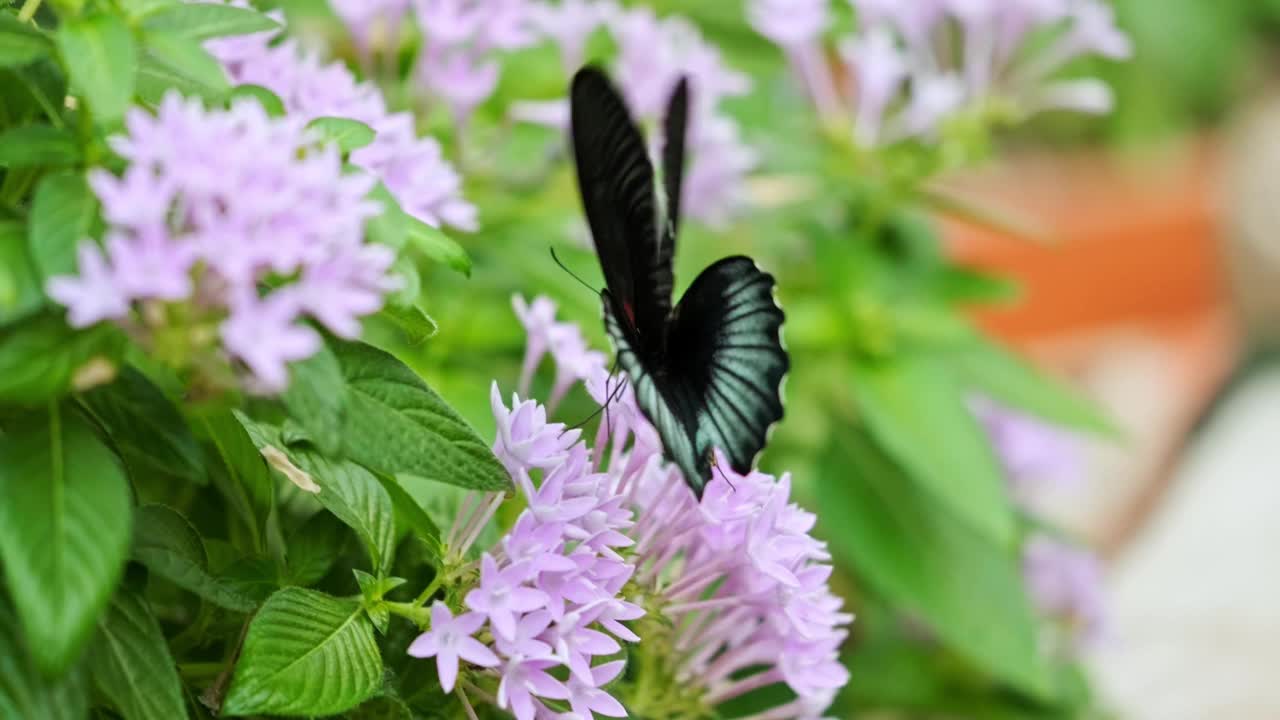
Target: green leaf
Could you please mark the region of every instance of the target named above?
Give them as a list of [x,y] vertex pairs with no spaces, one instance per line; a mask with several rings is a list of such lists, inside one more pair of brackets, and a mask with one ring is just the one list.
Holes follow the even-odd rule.
[[957,517],[998,544],[1011,546],[1015,526],[1002,471],[986,436],[968,408],[964,396],[943,367],[926,357],[903,355],[892,361],[858,363],[852,368],[853,394],[868,428],[886,450],[907,470],[910,477]]
[[33,26],[21,22],[13,15],[0,12],[0,67],[10,67],[24,65],[49,55],[53,46],[48,39]]
[[380,573],[389,570],[395,547],[394,511],[391,498],[372,473],[354,462],[331,460],[320,454],[303,449],[289,451],[290,458],[322,488],[315,496],[325,508],[354,530],[368,551],[374,571]]
[[438,561],[443,555],[442,541],[439,528],[429,515],[408,492],[394,479],[377,473],[376,477],[390,497],[399,522],[405,527],[409,528],[423,541],[430,552],[432,561]]
[[335,144],[344,155],[373,143],[377,133],[368,125],[362,122],[348,118],[324,116],[315,118],[306,125],[320,136],[322,142]]
[[840,560],[851,564],[872,590],[899,610],[923,618],[946,645],[1002,680],[1031,695],[1043,697],[1049,692],[1046,663],[1039,650],[1037,623],[1022,586],[1019,563],[1009,546],[994,543],[957,519],[908,478],[863,430],[849,428],[832,447],[827,467],[840,468],[841,475],[816,484],[820,507],[839,508],[838,520],[823,522],[819,529],[831,542],[832,550]]
[[41,404],[65,392],[81,370],[92,363],[114,363],[122,347],[122,339],[117,329],[108,325],[101,325],[78,332],[68,328],[62,318],[43,313],[0,331],[0,403],[32,406]]
[[269,519],[274,505],[274,486],[270,470],[255,444],[237,418],[231,412],[219,411],[201,415],[197,424],[216,447],[226,472],[212,474],[214,482],[249,529],[254,549],[265,553]]
[[251,99],[257,101],[271,117],[281,117],[285,115],[285,108],[282,100],[272,91],[262,86],[250,84],[244,84],[233,87],[229,99],[229,104],[233,104],[243,99]]
[[130,490],[117,459],[75,413],[56,409],[49,413],[34,413],[9,427],[9,433],[0,437],[0,516],[0,551],[5,577],[36,664],[48,674],[64,672],[78,656],[90,636],[97,614],[105,607],[121,575],[127,553],[130,530]]
[[371,624],[359,603],[335,598],[318,592],[297,588],[289,588],[277,592],[268,599],[251,624],[221,713],[227,716],[258,714],[287,715],[328,715],[342,712],[358,705],[379,691],[382,685],[383,667]]
[[0,325],[25,317],[40,307],[44,301],[41,286],[28,251],[24,227],[16,222],[0,221]]
[[1059,381],[1045,374],[1023,359],[985,338],[979,338],[958,351],[945,357],[946,365],[954,371],[960,383],[968,389],[979,392],[1006,405],[1023,410],[1048,421],[1086,431],[1112,436],[1119,434],[1114,424],[1095,407]]
[[317,512],[287,539],[287,581],[292,584],[307,586],[314,584],[325,576],[336,561],[346,541],[347,529],[331,512]]
[[443,264],[469,277],[471,273],[472,263],[465,250],[455,241],[440,230],[412,217],[408,217],[409,228],[408,237],[410,243],[432,260]]
[[80,160],[80,149],[76,139],[70,132],[47,125],[29,125],[11,129],[0,134],[0,167],[6,167],[11,169],[33,167],[57,167],[74,165]]
[[148,378],[135,368],[126,366],[122,369],[113,383],[95,388],[84,395],[83,400],[92,413],[108,430],[127,467],[134,469],[142,469],[168,477],[176,476],[200,484],[208,482],[202,450],[180,412]]
[[345,716],[347,720],[415,720],[411,708],[399,698],[384,696],[367,701],[354,710],[349,712]]
[[404,212],[396,199],[380,180],[367,196],[381,205],[383,211],[367,220],[365,229],[367,238],[371,241],[394,249],[398,251],[404,249],[409,229],[409,217]]
[[148,32],[143,35],[144,51],[158,63],[204,89],[198,93],[203,98],[215,100],[224,96],[230,91],[230,84],[221,63],[211,55],[197,42],[175,33],[157,32]]
[[137,62],[137,51],[131,31],[122,19],[113,14],[99,14],[86,18],[72,20],[59,26],[56,35],[57,44],[71,81],[72,89],[86,99],[96,122],[110,124],[120,119],[131,102],[134,93],[135,69]]
[[322,347],[317,353],[302,361],[293,363],[290,367],[290,383],[282,398],[284,406],[292,419],[302,426],[310,438],[323,453],[335,456],[341,449],[347,390],[337,359],[328,347]]
[[143,28],[148,31],[161,31],[198,41],[217,37],[255,33],[279,29],[279,24],[267,16],[254,10],[217,3],[190,3],[161,7],[141,17]]
[[412,345],[418,345],[435,336],[439,329],[435,320],[421,308],[416,305],[405,307],[386,305],[376,316],[394,324],[404,335],[406,340]]
[[389,354],[365,344],[342,342],[333,346],[349,388],[347,420],[343,439],[346,456],[376,472],[392,475],[401,472],[477,490],[504,491],[511,488],[511,478],[484,441],[452,408],[409,368]]
[[90,664],[94,685],[126,720],[172,720],[187,716],[181,683],[162,630],[142,598],[128,591],[122,591],[116,595],[107,611],[99,621],[99,632],[91,649]]
[[97,212],[98,202],[82,172],[60,172],[46,175],[37,186],[32,204],[28,238],[32,258],[43,279],[61,275],[75,274],[77,268],[77,250],[79,243],[89,237],[90,226]]
[[238,612],[250,612],[258,606],[254,598],[239,591],[233,584],[223,582],[209,573],[206,550],[201,537],[192,525],[177,511],[162,505],[149,505],[138,508],[131,557],[152,572],[222,608]]
[[55,679],[50,679],[40,674],[28,658],[29,652],[22,641],[16,619],[9,608],[0,605],[0,717],[19,719],[60,720],[84,720],[89,710],[89,689],[86,675],[79,666]]
[[136,88],[137,97],[142,104],[154,108],[159,106],[165,95],[175,90],[183,96],[200,98],[208,103],[213,104],[221,101],[228,95],[224,91],[198,82],[162,61],[150,53],[144,53],[137,67]]

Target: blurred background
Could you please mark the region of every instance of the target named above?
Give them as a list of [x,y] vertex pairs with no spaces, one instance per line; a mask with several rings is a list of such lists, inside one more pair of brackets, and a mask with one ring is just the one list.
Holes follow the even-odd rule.
[[[1104,113],[1047,112],[894,148],[844,148],[849,122],[815,109],[790,54],[766,37],[742,0],[626,2],[686,18],[751,86],[721,103],[754,155],[740,205],[728,217],[685,227],[676,257],[678,288],[718,256],[744,252],[778,275],[794,369],[787,388],[787,413],[763,462],[773,472],[789,471],[839,562],[838,587],[858,617],[845,653],[853,678],[831,713],[843,717],[1033,717],[1280,718],[1280,577],[1272,549],[1280,545],[1280,442],[1280,138],[1280,1],[1113,0],[1114,26],[1128,38],[1127,51],[1074,60],[1064,74],[1101,79],[1111,88]],[[413,91],[414,29],[379,56],[379,36],[352,32],[323,0],[282,1],[293,29],[401,91],[400,103],[417,107],[463,171],[481,229],[456,236],[474,260],[470,279],[423,266],[424,307],[441,329],[400,353],[489,434],[488,383],[515,388],[525,342],[510,296],[549,295],[597,348],[606,349],[596,297],[565,276],[546,254],[549,245],[592,284],[600,277],[580,220],[559,129],[520,120],[519,103],[562,99],[568,74],[555,48],[544,44],[500,54],[501,76],[466,128]],[[865,30],[854,3],[832,1],[820,44],[843,89],[841,37]],[[570,423],[591,412],[587,393],[575,389],[557,413]],[[1006,474],[1007,502],[982,498],[990,467]],[[593,35],[583,56],[616,63],[616,43]],[[1055,559],[1043,537],[1097,553]],[[533,395],[545,397],[554,371],[546,366],[535,378]]]

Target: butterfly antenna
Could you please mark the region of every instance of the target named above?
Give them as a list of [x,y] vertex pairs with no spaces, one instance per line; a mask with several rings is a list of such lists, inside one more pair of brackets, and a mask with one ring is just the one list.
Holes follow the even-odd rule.
[[713,454],[711,465],[720,475],[736,494],[736,487],[724,472]]
[[[610,404],[618,398],[625,385],[620,383],[617,388],[608,394],[604,404],[581,421],[565,429],[565,432],[581,427],[591,420],[600,415],[601,412],[605,412],[607,418],[607,410]],[[606,385],[606,391],[608,392],[608,385]]]
[[598,296],[601,291],[593,287],[582,279],[565,265],[557,256],[554,247],[550,247],[549,250],[554,262],[563,270],[574,279],[593,293]]

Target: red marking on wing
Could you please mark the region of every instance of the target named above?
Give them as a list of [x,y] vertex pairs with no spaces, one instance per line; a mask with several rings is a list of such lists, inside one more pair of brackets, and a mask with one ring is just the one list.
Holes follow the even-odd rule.
[[635,329],[635,316],[633,304],[624,301],[623,306],[624,313],[631,327]]

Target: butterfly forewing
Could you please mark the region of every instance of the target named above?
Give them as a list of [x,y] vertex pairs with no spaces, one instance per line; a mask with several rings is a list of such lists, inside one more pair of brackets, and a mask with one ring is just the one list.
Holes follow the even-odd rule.
[[671,239],[669,253],[674,253],[674,242],[679,226],[683,171],[684,167],[685,139],[688,120],[688,109],[689,89],[687,79],[681,78],[668,103],[663,125],[662,171],[667,204],[667,227]]
[[607,284],[609,297],[624,326],[647,340],[643,347],[635,348],[640,352],[660,353],[666,323],[670,313],[672,280],[671,251],[658,217],[654,171],[642,137],[616,90],[602,72],[588,67],[575,76],[571,92],[571,121],[574,151],[581,197]]

